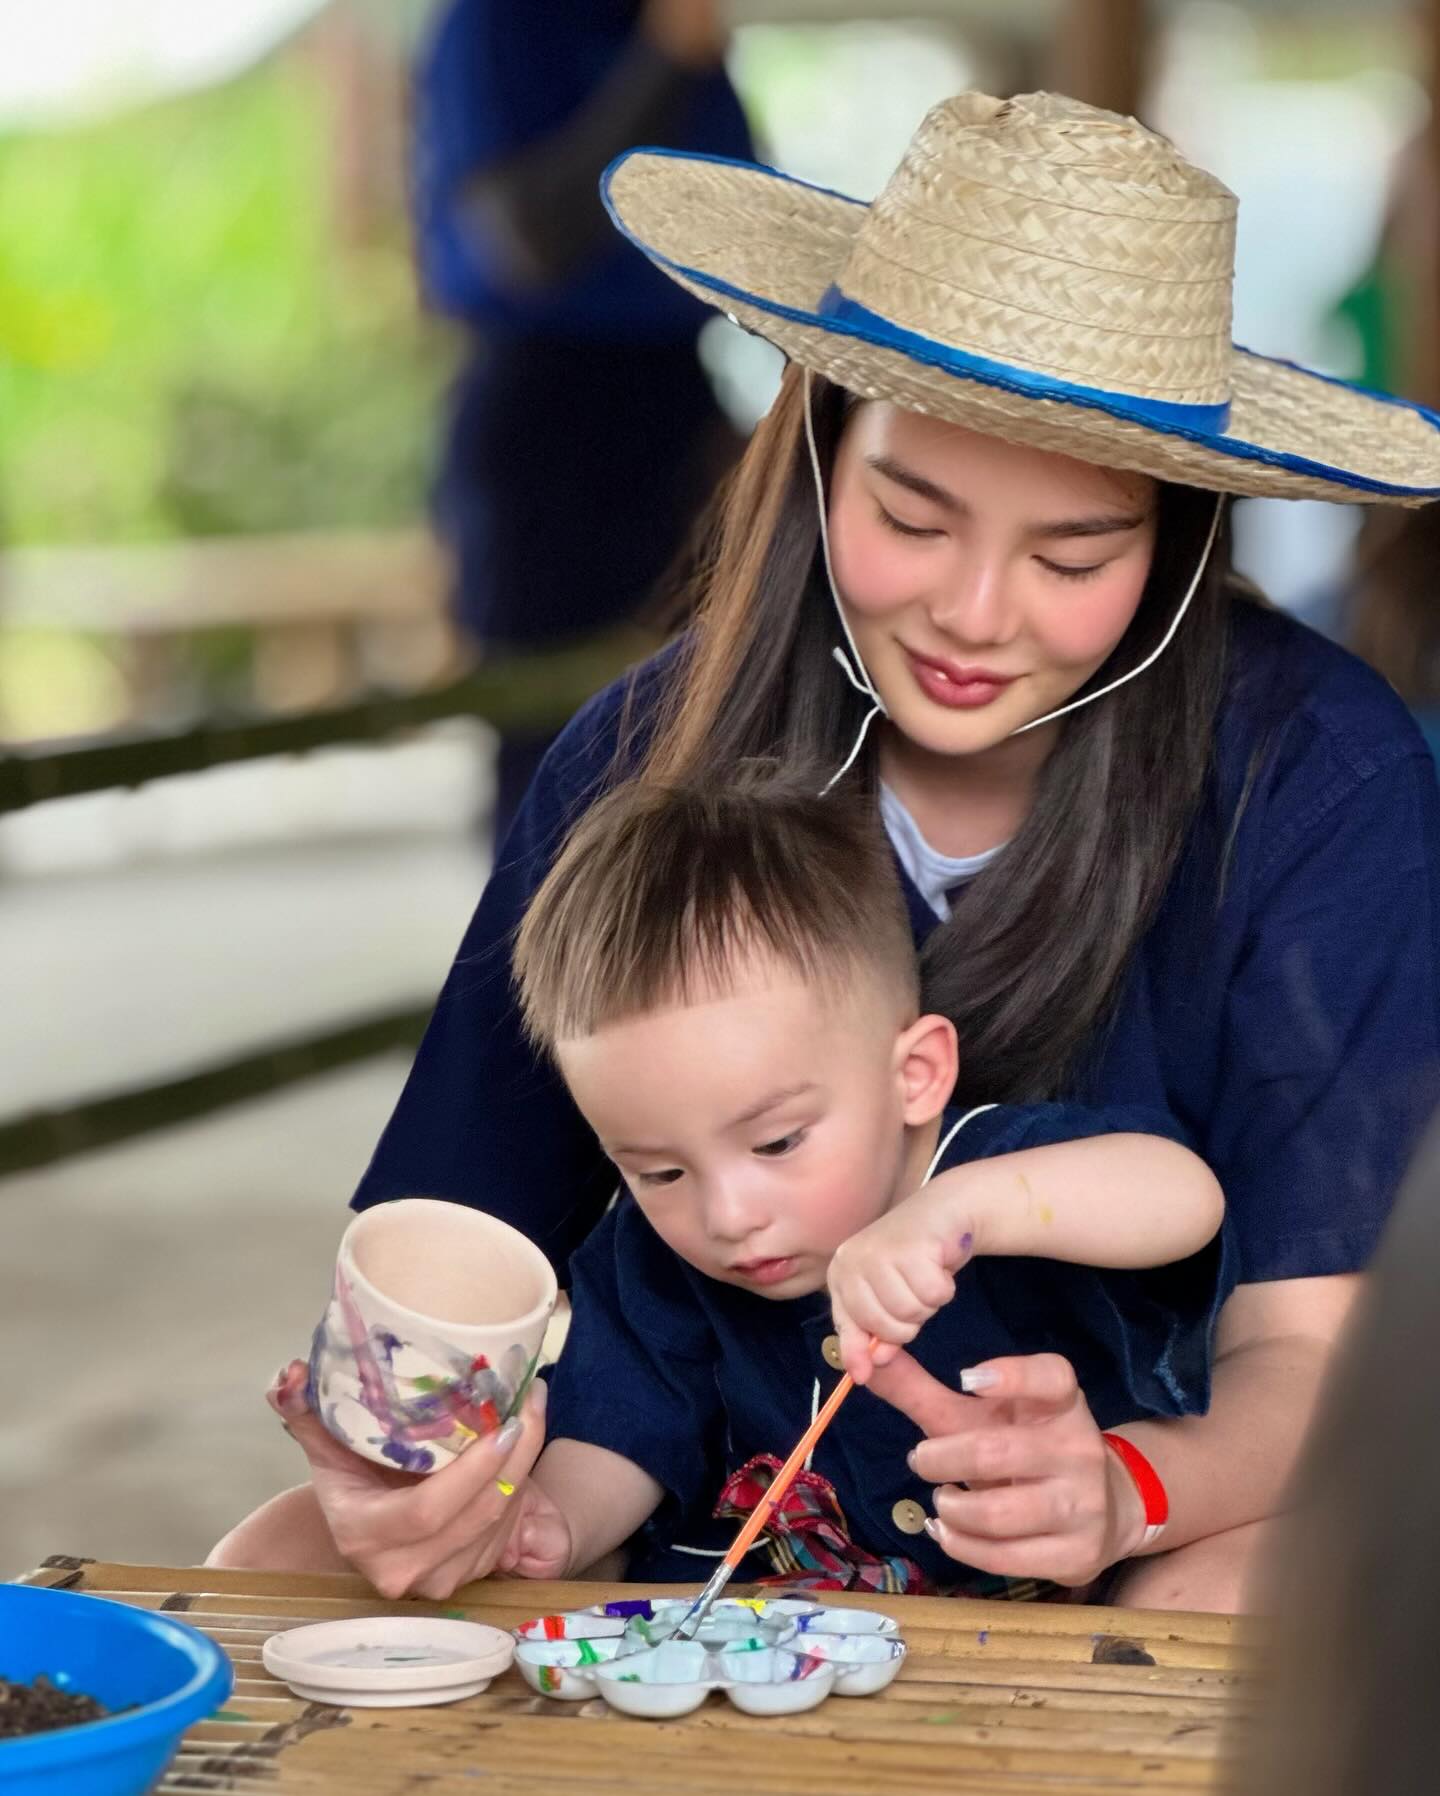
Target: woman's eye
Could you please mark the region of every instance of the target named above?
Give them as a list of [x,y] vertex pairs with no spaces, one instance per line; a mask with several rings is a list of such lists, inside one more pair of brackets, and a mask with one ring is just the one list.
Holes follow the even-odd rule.
[[753,1150],[756,1154],[766,1157],[781,1157],[795,1150],[805,1138],[807,1131],[801,1128],[773,1141],[758,1146]]
[[1048,571],[1062,578],[1070,580],[1083,580],[1092,578],[1102,571],[1107,564],[1103,562],[1078,566],[1056,563],[1042,557],[1036,557],[1040,565]]
[[877,515],[883,525],[892,531],[907,538],[933,538],[943,533],[933,528],[923,528],[906,524],[894,516],[882,505],[877,502]]
[[682,1170],[674,1168],[636,1174],[637,1182],[648,1187],[666,1186],[675,1183],[683,1177]]

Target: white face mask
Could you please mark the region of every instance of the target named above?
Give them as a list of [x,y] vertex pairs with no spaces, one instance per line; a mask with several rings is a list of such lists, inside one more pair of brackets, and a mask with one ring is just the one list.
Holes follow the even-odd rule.
[[[832,653],[853,687],[871,701],[848,757],[822,790],[822,797],[850,770],[859,755],[875,717],[890,715],[860,656],[834,577],[829,543],[827,501],[813,426],[810,371],[804,370],[804,415],[807,444],[816,493],[823,558],[830,592],[849,650],[837,646]],[[1171,643],[1192,601],[1210,559],[1223,511],[1224,495],[1217,495],[1214,512],[1201,557],[1189,586],[1163,639],[1139,665],[1101,688],[1010,731],[1008,737],[1025,733],[1100,699],[1149,669]]]

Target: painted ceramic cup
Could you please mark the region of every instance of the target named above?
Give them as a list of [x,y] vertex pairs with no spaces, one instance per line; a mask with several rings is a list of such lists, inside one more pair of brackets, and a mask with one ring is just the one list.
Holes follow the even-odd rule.
[[336,1439],[371,1461],[419,1473],[434,1472],[519,1411],[536,1366],[558,1288],[549,1262],[527,1238],[496,1218],[451,1202],[417,1198],[387,1202],[360,1213],[347,1228],[339,1249],[332,1300],[315,1332],[309,1367],[309,1401]]

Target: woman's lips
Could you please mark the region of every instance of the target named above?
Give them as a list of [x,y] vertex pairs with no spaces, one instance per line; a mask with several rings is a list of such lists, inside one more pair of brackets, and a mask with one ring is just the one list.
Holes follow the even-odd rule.
[[1013,682],[1014,676],[1005,676],[985,668],[950,663],[906,649],[905,653],[915,681],[925,695],[937,704],[954,709],[978,709],[990,704]]
[[792,1257],[765,1259],[734,1265],[731,1269],[732,1273],[748,1282],[765,1285],[781,1282],[793,1273],[796,1260]]

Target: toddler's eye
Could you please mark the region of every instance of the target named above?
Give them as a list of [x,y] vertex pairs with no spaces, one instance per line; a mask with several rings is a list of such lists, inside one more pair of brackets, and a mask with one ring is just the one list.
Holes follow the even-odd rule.
[[645,1186],[665,1186],[675,1183],[684,1176],[680,1169],[666,1169],[658,1171],[636,1174],[637,1182]]
[[757,1146],[753,1151],[757,1154],[766,1157],[780,1157],[793,1151],[805,1138],[807,1131],[802,1129],[792,1132],[774,1141]]

